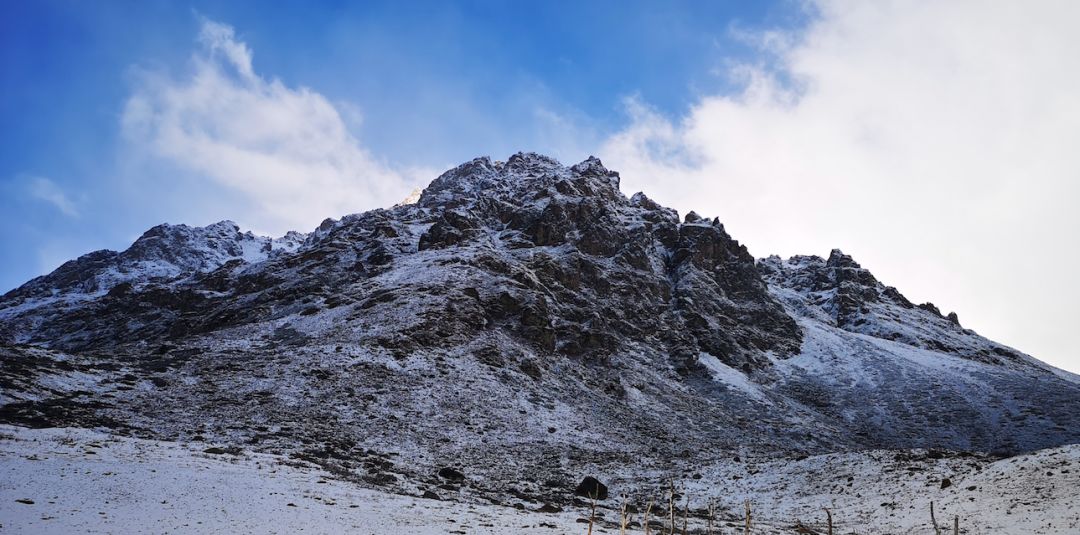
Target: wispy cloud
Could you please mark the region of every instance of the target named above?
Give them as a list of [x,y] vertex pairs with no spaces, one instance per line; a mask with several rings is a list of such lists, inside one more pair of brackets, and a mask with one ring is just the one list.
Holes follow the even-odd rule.
[[63,189],[53,181],[47,178],[39,176],[27,176],[23,177],[26,193],[34,199],[48,203],[65,215],[74,218],[80,215],[75,202],[69,196]]
[[[265,77],[254,71],[252,50],[236,36],[231,26],[203,19],[196,52],[192,55],[190,72],[177,78],[161,71],[141,71],[133,94],[126,103],[122,119],[123,130],[131,146],[141,154],[166,161],[204,176],[235,193],[252,205],[247,224],[273,232],[312,228],[323,218],[391,204],[403,198],[417,182],[409,171],[394,170],[370,154],[350,132],[340,110],[322,95],[306,87],[288,87],[277,79]],[[359,117],[359,110],[350,107],[344,111],[350,117]]]
[[809,3],[816,15],[807,29],[740,36],[764,49],[757,63],[735,65],[725,73],[745,83],[741,93],[702,97],[684,117],[672,121],[634,100],[629,102],[632,124],[606,141],[600,155],[623,175],[624,189],[645,191],[674,206],[717,214],[756,254],[819,252],[842,246],[916,298],[934,298],[948,307],[959,307],[962,319],[1040,356],[1070,356],[1072,340],[1045,334],[1070,332],[1080,291],[1078,285],[1058,286],[1053,281],[1072,280],[1080,252],[1074,245],[1080,228],[1080,214],[1073,205],[1080,197],[1080,153],[1074,145],[1080,137],[1080,70],[1071,67],[1080,53],[1078,2],[875,2],[822,0]]

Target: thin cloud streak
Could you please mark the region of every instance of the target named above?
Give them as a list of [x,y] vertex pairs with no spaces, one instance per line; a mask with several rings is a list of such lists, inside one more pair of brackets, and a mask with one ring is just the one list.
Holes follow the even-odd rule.
[[26,190],[29,195],[36,200],[43,201],[52,206],[68,217],[77,218],[80,214],[75,202],[54,182],[47,178],[39,176],[26,177]]
[[[251,48],[237,38],[231,26],[203,19],[198,49],[192,57],[190,73],[178,79],[160,71],[139,71],[137,84],[122,113],[122,128],[129,146],[152,163],[159,159],[210,179],[213,183],[236,194],[250,204],[236,216],[249,225],[275,233],[314,227],[324,218],[390,205],[404,197],[416,183],[414,172],[394,170],[370,154],[350,132],[341,113],[328,99],[307,87],[290,88],[277,79],[261,77],[253,68]],[[359,116],[358,110],[348,109],[349,116]]]

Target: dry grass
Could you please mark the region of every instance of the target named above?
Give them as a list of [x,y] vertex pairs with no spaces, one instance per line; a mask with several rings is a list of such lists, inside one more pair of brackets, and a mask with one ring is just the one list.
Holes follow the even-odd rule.
[[[690,494],[681,494],[674,480],[669,480],[666,490],[667,508],[665,522],[661,522],[662,529],[659,535],[691,535],[689,520],[690,514]],[[652,535],[653,526],[649,523],[656,504],[656,499],[649,498],[641,509],[632,509],[632,499],[625,494],[620,494],[618,527],[620,535],[626,535],[632,532],[635,525],[633,517],[635,512],[641,512],[640,531],[646,535]],[[718,505],[715,498],[710,498],[705,503],[704,516],[700,511],[694,516],[705,521],[705,529],[695,528],[694,533],[704,533],[708,535],[738,534],[738,527],[733,531],[725,531],[718,521]],[[812,528],[797,519],[789,529],[795,533],[809,535],[834,535],[833,511],[827,507],[823,507],[824,523]],[[742,535],[751,535],[754,527],[754,513],[751,502],[749,499],[743,501],[743,514],[741,519],[733,516],[728,516],[728,523],[740,519]],[[930,523],[935,535],[942,535],[945,530],[938,523],[934,503],[930,502]],[[597,500],[593,499],[590,505],[591,509],[587,534],[592,535],[596,517]],[[679,526],[676,503],[678,497],[684,498],[681,527]],[[959,516],[953,516],[952,535],[960,535]],[[852,535],[859,532],[851,529]]]

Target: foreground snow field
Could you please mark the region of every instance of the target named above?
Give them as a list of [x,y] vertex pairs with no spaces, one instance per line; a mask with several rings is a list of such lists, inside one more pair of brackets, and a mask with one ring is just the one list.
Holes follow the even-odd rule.
[[[0,425],[0,533],[368,533],[372,534],[437,533],[585,533],[584,509],[544,513],[490,505],[455,503],[389,494],[333,479],[320,469],[278,456],[257,454],[207,454],[205,444],[184,444],[124,438],[85,429],[31,429]],[[744,499],[750,499],[757,519],[753,533],[793,533],[796,520],[815,529],[823,529],[822,506],[832,509],[838,533],[932,533],[927,507],[934,499],[942,525],[960,515],[962,533],[1079,533],[1080,525],[1080,446],[1072,445],[1001,460],[887,452],[847,453],[786,462],[734,463],[703,470],[703,477],[685,485],[693,509],[709,495],[719,500],[726,515],[720,526],[726,533],[736,533],[736,512]],[[690,518],[690,531],[705,532],[702,520]],[[609,523],[598,527],[597,533],[618,533],[618,528]],[[611,522],[617,513],[605,508],[600,514]],[[945,476],[951,484],[941,489]]]
[[201,452],[207,446],[118,438],[84,429],[57,429],[39,430],[2,426],[0,432],[0,532],[9,533],[301,533],[502,533],[508,526],[526,532],[576,532],[573,515],[528,514],[511,508],[459,504],[387,494],[330,479],[318,469],[288,464],[288,459],[267,455],[214,455]]

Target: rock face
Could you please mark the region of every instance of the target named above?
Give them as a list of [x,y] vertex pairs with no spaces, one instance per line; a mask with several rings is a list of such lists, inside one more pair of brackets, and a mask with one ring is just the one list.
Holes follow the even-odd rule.
[[496,285],[478,283],[474,289],[483,321],[504,324],[540,349],[572,356],[602,358],[629,342],[645,342],[663,347],[683,367],[700,352],[713,353],[731,365],[758,367],[767,365],[766,350],[786,356],[798,350],[800,338],[794,323],[768,293],[750,254],[719,225],[700,222],[680,224],[674,211],[660,207],[640,194],[628,200],[618,191],[619,177],[592,158],[569,169],[543,156],[517,154],[503,165],[482,157],[438,177],[417,202],[433,222],[418,240],[419,252],[465,246],[479,249],[473,258],[459,260],[487,276],[503,279]]
[[[680,224],[677,215],[639,194],[628,200],[618,190],[619,177],[592,158],[569,169],[544,156],[518,154],[501,164],[482,157],[445,173],[424,190],[417,203],[358,215],[320,227],[312,244],[295,254],[271,257],[272,242],[242,234],[230,221],[198,229],[162,225],[150,230],[127,251],[92,253],[4,297],[9,301],[41,295],[52,287],[106,297],[90,304],[59,308],[47,319],[34,309],[35,327],[8,337],[68,351],[178,336],[282,316],[295,309],[318,311],[314,298],[323,297],[323,305],[358,300],[366,318],[387,317],[382,311],[400,308],[410,290],[439,299],[419,303],[415,324],[369,341],[404,354],[421,347],[450,347],[495,328],[543,352],[601,360],[631,342],[661,347],[682,370],[704,351],[728,364],[748,370],[769,366],[766,351],[782,357],[797,352],[801,339],[794,322],[768,292],[751,255],[719,225],[701,220]],[[437,271],[454,277],[415,288],[367,288],[362,284],[389,270],[404,274],[410,269]]]
[[895,288],[883,285],[867,270],[839,250],[833,250],[828,259],[812,256],[797,256],[785,261],[775,256],[764,259],[757,264],[766,280],[778,290],[776,294],[804,316],[812,311],[814,316],[846,331],[897,342],[914,347],[956,355],[966,359],[1000,365],[1025,363],[1030,361],[1015,350],[979,337],[972,331],[963,329],[955,312],[944,317],[935,305],[928,303],[914,305]]
[[[518,153],[503,162],[477,158],[439,176],[412,202],[327,221],[307,235],[293,233],[277,240],[253,236],[226,222],[203,228],[164,225],[150,230],[125,252],[93,252],[0,297],[0,423],[105,426],[135,435],[289,453],[354,479],[411,492],[438,487],[440,496],[467,491],[502,496],[509,480],[518,492],[556,504],[583,471],[618,481],[620,470],[674,470],[724,456],[839,451],[877,447],[936,447],[1014,452],[1080,441],[1080,384],[1074,377],[968,331],[930,305],[915,306],[844,254],[757,260],[718,223],[691,212],[682,218],[639,193],[628,198],[619,191],[619,176],[593,157],[570,168],[539,154]],[[437,477],[448,464],[464,467],[468,482]]]
[[275,240],[241,232],[233,221],[223,221],[206,227],[162,224],[148,230],[126,250],[120,253],[106,250],[93,252],[66,263],[49,275],[37,278],[4,296],[4,301],[9,303],[15,300],[50,296],[58,293],[99,295],[123,283],[140,283],[156,280],[168,280],[211,271],[231,261],[242,260],[250,262],[263,260],[273,254],[295,250],[305,240],[305,235],[294,232]]

